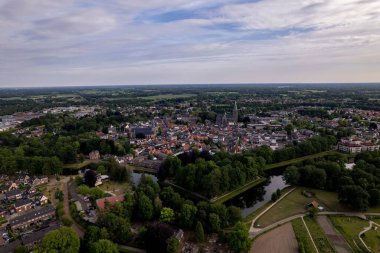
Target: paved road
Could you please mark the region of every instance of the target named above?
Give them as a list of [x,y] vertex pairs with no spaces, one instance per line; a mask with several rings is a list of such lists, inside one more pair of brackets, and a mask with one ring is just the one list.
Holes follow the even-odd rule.
[[73,223],[71,227],[77,234],[80,238],[84,238],[84,232],[80,226],[74,221],[71,217],[69,206],[68,191],[68,180],[65,180],[63,184],[64,202],[64,212],[66,216],[71,218],[71,220],[73,220]]
[[326,215],[318,215],[317,217],[317,221],[329,240],[333,245],[336,250],[337,253],[348,253],[352,252],[352,251],[349,245],[345,239],[335,228],[330,221]]

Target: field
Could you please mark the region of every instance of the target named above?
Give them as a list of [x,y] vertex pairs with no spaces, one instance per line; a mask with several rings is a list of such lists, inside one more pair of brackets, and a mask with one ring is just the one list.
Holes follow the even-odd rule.
[[[274,206],[267,212],[258,220],[258,224],[262,227],[264,227],[293,215],[304,213],[306,212],[305,206],[315,199],[327,210],[332,211],[347,211],[347,207],[340,204],[337,197],[337,193],[301,187],[297,188]],[[302,190],[307,190],[312,192],[316,194],[314,198],[309,198],[302,195]]]
[[120,183],[113,181],[107,181],[109,182],[104,182],[103,184],[99,186],[99,188],[106,192],[111,193],[115,195],[123,195],[131,191],[131,186],[127,183]]
[[307,226],[319,251],[321,253],[329,253],[336,252],[334,248],[332,246],[330,242],[327,238],[322,229],[318,224],[315,219],[309,217],[305,217],[304,219]]
[[380,253],[380,227],[377,227],[377,229],[371,229],[370,231],[366,232],[362,238],[370,249],[375,253]]
[[339,233],[336,230],[331,223],[327,216],[319,216],[317,217],[316,218],[318,223],[338,253],[348,253],[352,252],[350,247],[343,236]]
[[84,160],[84,161],[80,163],[70,164],[66,164],[62,167],[65,169],[75,170],[79,170],[83,168],[92,163],[96,163],[99,161],[93,160]]
[[348,243],[349,243],[351,248],[354,249],[354,252],[362,252],[361,248],[358,248],[358,245],[362,245],[360,241],[358,236],[361,231],[370,224],[366,221],[358,218],[348,217],[341,217],[335,216],[337,217],[330,217],[330,219],[337,230],[341,232],[341,233],[345,238]]
[[[244,218],[244,221],[250,224],[254,218],[258,215],[264,210],[272,204],[273,202],[270,201],[268,202],[253,212],[248,215]],[[281,190],[281,196],[285,194],[292,189],[294,188],[292,187],[287,187]]]
[[291,223],[287,223],[264,234],[257,238],[254,242],[250,252],[255,253],[279,253],[277,252],[286,253],[291,253],[298,252],[298,246],[296,238]]
[[[316,251],[314,246],[312,242],[304,225],[304,224],[300,218],[296,219],[291,222],[293,227],[294,232],[298,242],[298,245],[300,249],[303,248],[305,253],[306,252],[315,253]],[[300,252],[302,252],[301,249]]]

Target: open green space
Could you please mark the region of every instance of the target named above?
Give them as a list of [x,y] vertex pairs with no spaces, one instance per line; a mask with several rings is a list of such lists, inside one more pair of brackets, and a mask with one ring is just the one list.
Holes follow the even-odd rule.
[[372,252],[376,253],[380,253],[380,227],[376,226],[377,227],[374,227],[369,231],[364,234],[362,238],[367,245],[371,250]]
[[66,164],[62,167],[65,169],[75,170],[79,170],[87,166],[92,163],[97,163],[97,161],[93,160],[84,160],[83,162],[79,163],[70,164]]
[[332,150],[328,151],[327,151],[311,155],[301,157],[285,161],[277,163],[269,164],[265,166],[264,171],[276,168],[287,166],[301,162],[309,159],[313,159],[323,157],[328,155],[332,155],[338,151]]
[[110,192],[117,196],[120,195],[124,195],[129,192],[130,192],[132,188],[130,184],[123,182],[122,183],[114,181],[108,181],[106,182],[105,182],[101,185],[98,187],[101,189],[105,192]]
[[300,250],[300,252],[316,253],[315,247],[314,246],[309,236],[305,226],[300,217],[299,219],[296,219],[291,222],[293,227],[294,233],[295,233],[298,244],[298,246]]
[[[314,189],[302,187],[298,187],[295,190],[281,200],[262,216],[260,218],[257,223],[262,227],[264,227],[293,215],[300,214],[307,212],[306,205],[315,200],[327,210],[330,211],[349,211],[349,208],[339,203],[337,193]],[[306,197],[301,193],[305,190],[313,193],[316,195],[313,197]]]
[[329,240],[327,238],[322,229],[318,224],[314,218],[306,217],[304,219],[306,224],[315,243],[320,253],[329,253],[336,252]]
[[361,231],[366,227],[368,227],[369,223],[368,221],[363,220],[359,218],[351,217],[330,216],[330,219],[337,230],[341,232],[341,233],[345,238],[348,243],[349,243],[351,248],[355,250],[355,252],[363,252],[364,247],[360,241],[358,236]]
[[[269,201],[259,208],[248,215],[244,218],[244,221],[250,225],[252,221],[255,217],[261,213],[273,203],[272,201]],[[283,195],[290,191],[290,190],[294,188],[289,186],[281,190],[281,195]]]
[[268,179],[264,178],[260,177],[260,178],[253,180],[250,182],[236,189],[221,196],[217,197],[214,198],[209,201],[212,203],[221,204],[228,200],[233,198],[246,191],[252,188],[253,187],[258,185],[266,181]]

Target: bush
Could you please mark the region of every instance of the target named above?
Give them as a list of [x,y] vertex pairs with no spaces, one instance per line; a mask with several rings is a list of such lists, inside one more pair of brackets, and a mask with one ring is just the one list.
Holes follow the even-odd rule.
[[60,219],[64,226],[70,227],[73,223],[72,220],[71,221],[68,217],[64,216]]

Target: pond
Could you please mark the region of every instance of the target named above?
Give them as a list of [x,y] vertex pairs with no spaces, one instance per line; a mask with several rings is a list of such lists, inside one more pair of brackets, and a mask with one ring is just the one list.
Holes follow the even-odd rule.
[[[137,186],[139,184],[141,177],[144,173],[136,172],[132,172],[132,176],[131,179],[134,185]],[[151,174],[145,173],[145,175],[151,177],[155,183],[156,181],[157,183],[158,179],[155,175]]]
[[252,188],[230,200],[224,203],[228,206],[232,205],[236,206],[240,208],[244,217],[245,217],[259,208],[269,201],[271,200],[271,196],[277,189],[281,190],[288,186],[284,180],[281,174],[276,173],[276,174],[268,176],[268,180],[262,184]]

